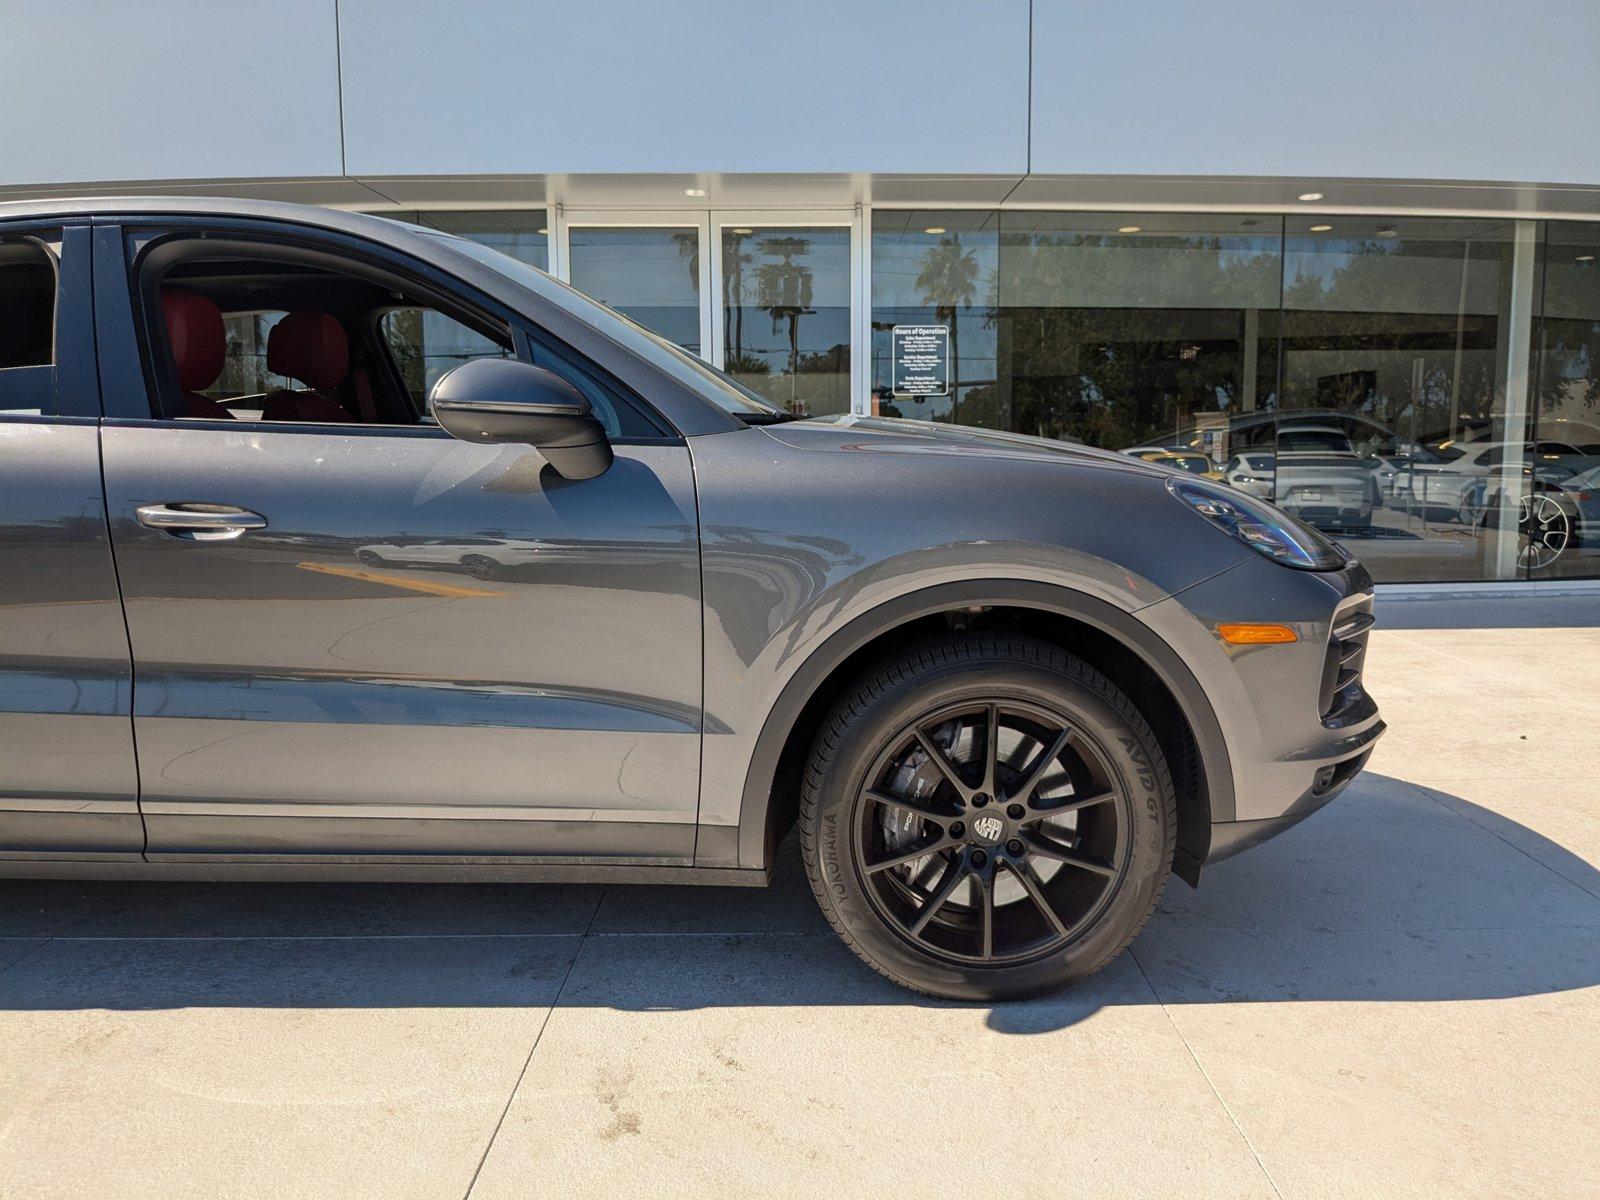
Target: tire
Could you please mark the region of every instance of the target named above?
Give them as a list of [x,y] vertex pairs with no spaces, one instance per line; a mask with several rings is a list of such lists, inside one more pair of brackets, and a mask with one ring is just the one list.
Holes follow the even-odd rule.
[[1015,634],[966,634],[919,643],[867,670],[823,719],[803,782],[799,817],[803,860],[821,909],[837,933],[868,964],[895,983],[938,997],[974,1000],[1014,999],[1055,991],[1098,970],[1121,952],[1150,919],[1170,873],[1176,834],[1176,800],[1170,772],[1150,726],[1128,697],[1104,675],[1052,644]]

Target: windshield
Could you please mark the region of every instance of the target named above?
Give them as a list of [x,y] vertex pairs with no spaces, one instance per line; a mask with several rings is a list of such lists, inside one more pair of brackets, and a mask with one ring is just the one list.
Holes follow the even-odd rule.
[[429,229],[414,230],[450,243],[451,247],[503,275],[592,326],[660,370],[675,377],[722,410],[736,417],[786,418],[792,415],[697,357],[540,270],[496,250],[461,237]]
[[1309,428],[1288,428],[1280,431],[1277,438],[1279,449],[1286,452],[1351,451],[1351,444],[1348,436],[1338,431]]

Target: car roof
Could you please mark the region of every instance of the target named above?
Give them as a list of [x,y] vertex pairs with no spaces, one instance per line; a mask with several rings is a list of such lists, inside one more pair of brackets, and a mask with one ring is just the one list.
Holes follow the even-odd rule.
[[313,205],[245,198],[166,195],[60,197],[0,202],[0,220],[68,218],[141,215],[239,216],[295,222],[355,232],[381,233],[386,230],[407,231],[407,225],[388,218]]

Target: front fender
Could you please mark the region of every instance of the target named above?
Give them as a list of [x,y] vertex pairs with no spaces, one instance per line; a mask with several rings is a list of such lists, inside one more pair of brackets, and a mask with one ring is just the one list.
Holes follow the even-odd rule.
[[[696,860],[701,865],[765,867],[767,818],[780,755],[808,699],[831,673],[865,645],[900,626],[932,614],[974,606],[1002,606],[1028,608],[1078,620],[1106,632],[1137,653],[1173,693],[1195,735],[1204,776],[1208,781],[1213,820],[1233,819],[1232,767],[1219,723],[1207,695],[1186,663],[1133,613],[1083,591],[1024,579],[991,578],[936,584],[894,598],[852,618],[823,639],[788,678],[753,737],[749,751],[736,754],[746,765],[736,796],[736,823],[724,832],[711,832],[708,819],[709,787],[702,787],[701,838]],[[707,733],[707,763],[718,756],[712,748],[719,735]],[[720,796],[716,811],[726,814],[729,796]]]

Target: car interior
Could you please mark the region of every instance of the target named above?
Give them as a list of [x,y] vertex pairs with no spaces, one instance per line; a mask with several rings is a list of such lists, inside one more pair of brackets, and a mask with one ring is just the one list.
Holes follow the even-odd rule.
[[384,283],[289,261],[229,257],[185,259],[164,272],[159,280],[160,328],[177,386],[158,388],[163,416],[169,419],[412,425],[432,422],[426,410],[426,389],[444,371],[471,358],[512,355],[510,333],[484,320],[460,319]]

